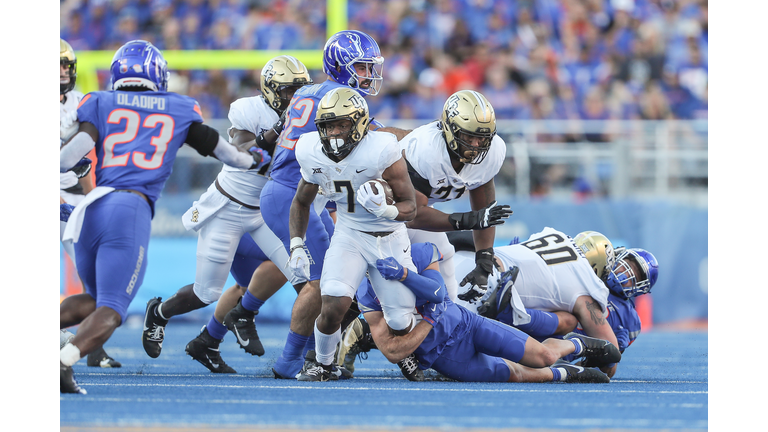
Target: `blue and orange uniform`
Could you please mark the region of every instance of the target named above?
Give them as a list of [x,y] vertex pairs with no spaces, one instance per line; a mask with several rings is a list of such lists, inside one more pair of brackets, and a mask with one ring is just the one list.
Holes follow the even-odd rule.
[[95,146],[98,161],[95,165],[96,187],[110,187],[116,190],[89,204],[84,214],[83,229],[75,246],[77,268],[86,288],[86,292],[96,299],[97,306],[109,306],[120,314],[124,322],[127,309],[142,283],[147,263],[147,250],[155,203],[172,171],[172,166],[179,148],[185,143],[190,125],[204,122],[197,101],[190,97],[164,92],[99,91],[86,94],[78,108],[78,120],[82,123],[90,123],[97,128],[99,136]]

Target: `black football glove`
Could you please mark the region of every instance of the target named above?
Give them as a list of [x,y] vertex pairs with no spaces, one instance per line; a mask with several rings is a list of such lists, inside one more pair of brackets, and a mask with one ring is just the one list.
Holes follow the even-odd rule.
[[78,179],[82,178],[88,175],[91,170],[91,166],[92,162],[88,157],[84,157],[76,163],[74,167],[69,170],[73,171],[76,175]]
[[288,109],[286,109],[281,115],[278,121],[273,125],[272,130],[279,136],[283,130],[286,122],[287,118]]
[[459,299],[472,303],[483,296],[487,290],[488,277],[493,270],[494,264],[494,257],[493,248],[489,248],[480,250],[476,252],[476,267],[462,279],[459,286],[470,285],[467,291],[458,295]]
[[479,210],[462,213],[452,213],[448,218],[455,230],[478,230],[487,228],[496,225],[503,224],[508,217],[513,213],[509,205],[498,205],[495,200],[485,208]]

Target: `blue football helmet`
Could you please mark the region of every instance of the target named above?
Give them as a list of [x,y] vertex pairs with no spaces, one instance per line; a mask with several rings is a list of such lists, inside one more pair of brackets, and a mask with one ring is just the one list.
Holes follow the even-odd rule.
[[[655,284],[658,278],[658,263],[654,255],[644,249],[634,248],[624,250],[616,259],[616,263],[607,278],[606,284],[613,293],[623,298],[632,298],[636,296],[648,293]],[[632,263],[636,264],[635,268],[639,270],[636,275]]]
[[143,87],[153,91],[166,92],[169,74],[167,64],[160,51],[149,42],[141,40],[135,40],[127,43],[117,50],[114,56],[110,67],[112,90],[117,90],[128,87]]
[[[364,96],[369,95],[374,96],[379,93],[383,82],[382,70],[384,61],[379,46],[372,37],[362,32],[354,30],[344,30],[335,34],[326,42],[323,52],[323,71],[338,83],[347,85],[356,90]],[[366,63],[370,69],[370,76],[358,75],[353,65],[357,63]]]

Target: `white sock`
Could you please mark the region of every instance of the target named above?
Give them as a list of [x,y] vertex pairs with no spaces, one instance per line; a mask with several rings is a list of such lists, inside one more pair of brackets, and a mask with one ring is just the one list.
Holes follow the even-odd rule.
[[553,368],[551,369],[556,369],[560,374],[559,381],[566,381],[567,377],[568,379],[568,374],[566,369],[564,368]]
[[326,366],[333,363],[337,344],[341,341],[341,328],[337,329],[333,334],[327,335],[319,331],[315,322],[314,328],[316,361]]
[[81,357],[80,349],[74,345],[70,342],[65,345],[60,351],[60,362],[66,366],[71,366],[75,364]]

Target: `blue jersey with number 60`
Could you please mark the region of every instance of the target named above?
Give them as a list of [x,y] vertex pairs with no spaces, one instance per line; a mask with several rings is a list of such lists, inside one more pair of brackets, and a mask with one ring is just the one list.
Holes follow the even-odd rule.
[[96,185],[136,190],[145,194],[149,200],[154,215],[154,204],[171,172],[177,152],[186,140],[189,127],[194,122],[203,123],[202,113],[199,106],[193,98],[175,93],[161,92],[98,91],[87,94],[81,101],[77,111],[78,121],[91,123],[98,129],[99,139],[95,146],[98,162],[94,164]]

